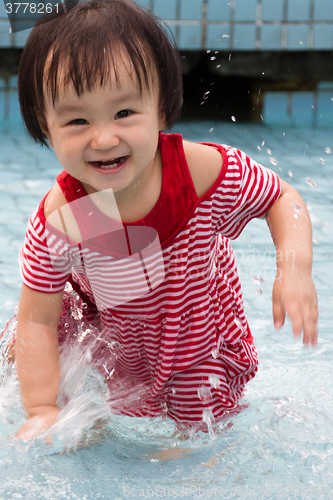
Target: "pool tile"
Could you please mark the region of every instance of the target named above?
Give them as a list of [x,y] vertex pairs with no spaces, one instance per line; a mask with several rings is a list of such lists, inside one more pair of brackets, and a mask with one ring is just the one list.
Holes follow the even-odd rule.
[[230,19],[230,2],[221,2],[221,0],[209,0],[208,3],[208,12],[207,17],[208,21],[229,21]]
[[320,50],[323,49],[327,49],[332,50],[333,46],[333,24],[317,24],[319,25],[314,25],[313,29],[314,37],[314,49]]
[[235,17],[235,21],[256,21],[257,17],[257,0],[236,0]]
[[292,92],[292,114],[293,124],[296,126],[311,126],[314,122],[314,92]]
[[281,49],[282,43],[282,25],[263,25],[261,28],[261,49],[270,50]]
[[318,21],[319,20],[333,20],[333,4],[332,0],[316,0],[314,6],[314,20]]
[[307,49],[308,39],[308,25],[302,25],[290,24],[288,27],[288,37],[287,48],[291,50],[302,50]]
[[234,31],[233,49],[251,50],[255,49],[256,33],[256,26],[251,24],[252,25],[237,24],[236,22],[235,26]]
[[265,21],[281,21],[283,20],[284,8],[284,0],[262,0],[262,20]]
[[288,96],[288,92],[267,92],[264,94],[263,111],[264,123],[270,125],[284,125],[287,120]]
[[7,18],[7,14],[5,4],[6,3],[8,2],[0,2],[0,17]]
[[0,47],[7,47],[11,46],[11,34],[9,33],[10,25],[9,21],[5,20],[4,21],[0,20]]
[[180,28],[179,42],[178,43],[180,49],[198,49],[202,47],[202,26],[200,25],[195,26],[191,25],[181,25]]
[[167,19],[174,20],[176,19],[176,12],[177,0],[167,0],[169,1],[161,0],[155,0],[154,3],[154,13],[159,17],[163,19]]
[[333,88],[332,91],[320,91],[318,95],[318,102],[317,125],[320,127],[325,127],[329,126],[332,127],[333,123],[333,100],[332,102],[333,94]]
[[136,3],[140,6],[146,7],[150,7],[152,4],[152,0],[135,0],[135,4]]
[[180,19],[185,20],[200,20],[202,19],[203,11],[203,0],[181,0],[181,2]]
[[220,50],[229,48],[230,40],[230,26],[221,24],[209,24],[207,31],[207,40],[206,44],[208,49],[220,49]]
[[17,47],[24,47],[24,46],[29,35],[31,31],[31,29],[27,30],[25,30],[15,33],[15,42],[14,46]]
[[308,21],[310,18],[310,0],[289,0],[288,3],[288,20],[291,21],[302,21],[300,20]]

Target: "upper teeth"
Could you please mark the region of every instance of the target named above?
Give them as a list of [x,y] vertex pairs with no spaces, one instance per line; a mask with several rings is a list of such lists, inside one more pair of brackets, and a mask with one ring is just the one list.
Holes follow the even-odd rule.
[[100,168],[114,168],[118,166],[121,160],[122,159],[114,159],[116,160],[111,160],[101,161],[97,162]]

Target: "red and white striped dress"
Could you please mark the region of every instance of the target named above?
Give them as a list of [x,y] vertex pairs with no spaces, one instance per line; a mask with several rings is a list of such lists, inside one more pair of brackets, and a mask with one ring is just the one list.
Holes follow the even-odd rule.
[[[217,419],[236,409],[245,384],[255,376],[258,363],[251,333],[245,316],[240,283],[235,263],[235,258],[229,240],[237,237],[250,219],[265,215],[280,194],[280,183],[277,175],[249,158],[242,152],[227,146],[209,144],[219,150],[223,158],[223,169],[211,189],[201,198],[197,197],[185,157],[181,135],[161,133],[159,144],[162,156],[163,176],[161,195],[155,207],[144,219],[132,224],[123,224],[128,231],[138,226],[156,229],[161,243],[164,271],[160,284],[143,295],[108,308],[98,307],[102,347],[99,351],[100,359],[94,361],[105,374],[111,393],[111,403],[115,411],[135,416],[156,416],[165,412],[176,421],[197,422],[210,415]],[[67,265],[56,267],[49,256],[49,234],[44,216],[44,198],[35,213],[31,216],[24,245],[20,254],[21,272],[24,283],[33,290],[50,293],[62,291],[68,279],[89,305],[96,303],[87,271],[80,259],[67,260]],[[87,196],[80,182],[64,172],[56,178],[69,203]],[[105,216],[99,212],[99,217],[89,217],[78,209],[75,215],[84,240],[93,240],[91,232]],[[117,280],[112,276],[113,286],[108,289],[107,270],[100,275],[104,296],[115,294]],[[123,380],[126,388],[137,388],[137,398],[117,398]],[[125,281],[130,268],[125,259],[118,265],[118,285]],[[101,235],[93,242],[95,250],[110,243],[110,236]],[[58,242],[68,257],[70,247],[62,235]]]

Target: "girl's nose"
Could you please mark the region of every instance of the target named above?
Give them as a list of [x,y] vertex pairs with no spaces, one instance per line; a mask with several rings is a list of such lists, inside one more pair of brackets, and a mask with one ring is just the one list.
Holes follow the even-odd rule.
[[107,126],[100,126],[94,130],[90,143],[91,149],[100,150],[106,150],[116,146],[121,142],[118,136],[112,128]]

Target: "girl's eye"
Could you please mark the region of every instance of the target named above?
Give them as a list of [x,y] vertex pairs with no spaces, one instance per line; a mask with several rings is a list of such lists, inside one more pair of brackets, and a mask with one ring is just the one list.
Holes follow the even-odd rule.
[[84,119],[77,119],[73,120],[68,124],[73,125],[83,125],[87,124],[87,121]]
[[131,115],[132,112],[129,110],[122,110],[116,114],[115,119],[118,119],[125,118]]

